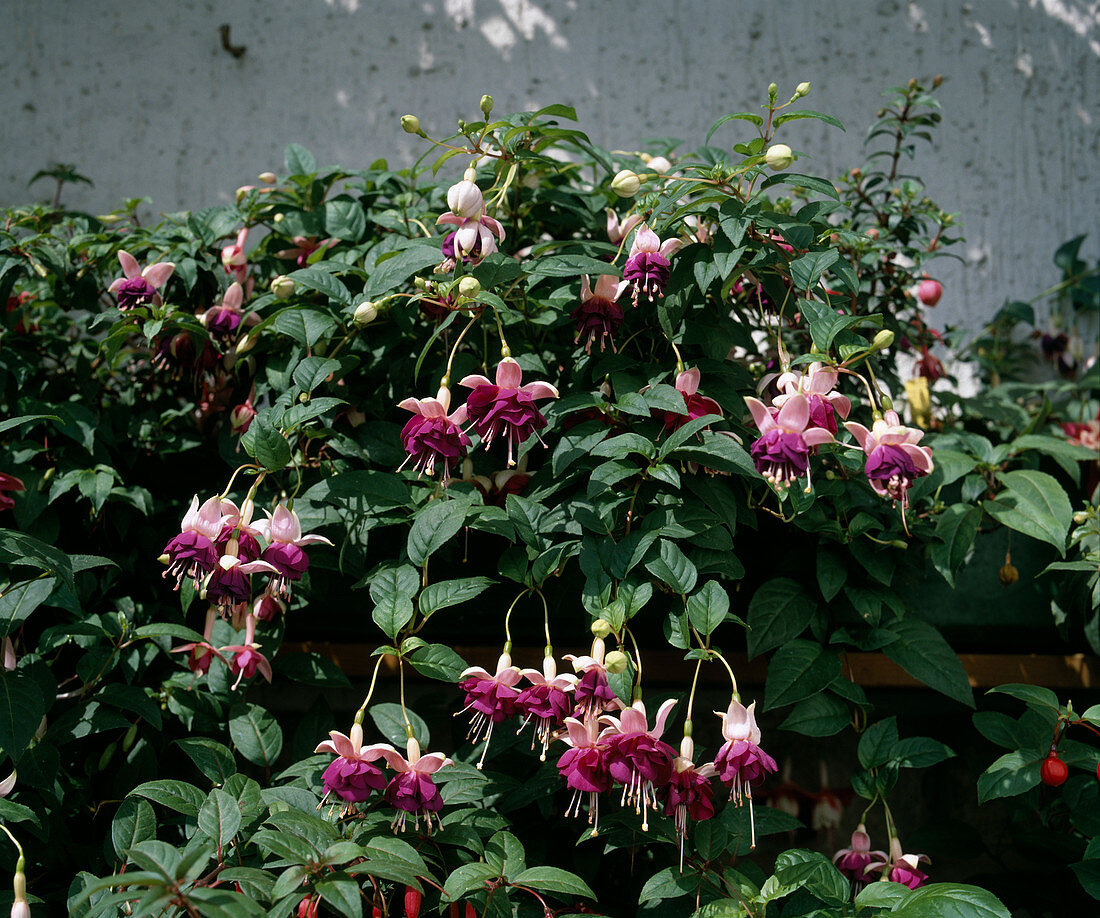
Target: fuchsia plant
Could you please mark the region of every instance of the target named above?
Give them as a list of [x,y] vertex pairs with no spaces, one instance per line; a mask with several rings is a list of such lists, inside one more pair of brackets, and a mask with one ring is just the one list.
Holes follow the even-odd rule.
[[143,271],[134,257],[124,250],[120,250],[117,255],[125,276],[112,282],[108,289],[118,297],[118,309],[125,311],[144,305],[161,305],[162,301],[158,291],[167,282],[174,272],[175,265],[170,262],[150,264]]

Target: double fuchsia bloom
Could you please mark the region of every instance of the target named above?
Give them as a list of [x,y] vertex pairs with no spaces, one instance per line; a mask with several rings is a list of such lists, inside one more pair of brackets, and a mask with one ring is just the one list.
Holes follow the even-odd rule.
[[256,573],[279,575],[279,570],[266,561],[247,556],[241,561],[242,537],[250,555],[252,549],[248,539],[258,546],[250,534],[257,531],[250,526],[253,504],[248,499],[242,512],[234,516],[235,505],[228,501],[221,501],[223,517],[230,532],[223,530],[222,536],[229,536],[220,558],[206,581],[206,598],[225,612],[242,607],[250,602],[252,593],[249,575]]
[[484,199],[480,190],[473,181],[465,179],[448,189],[447,200],[450,211],[437,218],[437,224],[447,224],[457,226],[453,242],[455,257],[464,259],[476,253],[476,260],[497,251],[497,240],[503,242],[506,233],[498,221],[486,215]]
[[522,371],[518,362],[509,356],[499,362],[495,376],[495,385],[482,375],[470,375],[460,380],[460,385],[473,390],[467,398],[465,408],[469,419],[487,448],[500,434],[507,434],[507,466],[515,466],[514,453],[532,434],[546,426],[546,420],[535,405],[537,399],[558,398],[558,390],[548,382],[537,381],[522,385]]
[[450,479],[452,467],[465,457],[470,440],[460,427],[467,419],[467,405],[461,405],[451,415],[447,414],[450,402],[450,390],[445,386],[439,389],[436,397],[423,399],[407,398],[397,406],[413,413],[414,417],[407,422],[401,433],[401,438],[408,457],[399,468],[403,468],[411,460],[419,474],[433,475],[437,464],[442,465],[444,484]]
[[600,741],[597,735],[597,724],[594,718],[585,724],[571,717],[565,719],[567,734],[564,741],[572,747],[562,755],[557,764],[560,776],[566,779],[567,787],[574,792],[565,811],[565,816],[579,816],[579,809],[584,795],[588,796],[588,822],[592,827],[592,836],[598,833],[599,794],[610,789],[612,781],[607,765],[607,746]]
[[682,741],[679,755],[673,761],[669,781],[660,790],[660,796],[664,804],[664,815],[673,816],[679,842],[681,869],[683,864],[683,849],[689,822],[697,822],[712,818],[715,812],[713,801],[714,790],[709,780],[716,775],[715,767],[709,763],[696,767],[693,762],[694,745],[692,738],[685,736]]
[[[441,768],[453,764],[452,760],[439,753],[421,755],[419,745],[415,739],[410,737],[407,741],[407,757],[402,757],[396,750],[390,749],[383,750],[382,754],[390,768],[398,773],[386,786],[384,799],[399,811],[393,823],[396,830],[404,830],[408,815],[413,814],[415,824],[424,819],[428,833],[432,828],[432,816],[441,810],[443,803],[439,790],[430,777]],[[437,815],[436,820],[442,828],[441,821]]]
[[599,722],[609,726],[601,736],[608,749],[606,760],[608,771],[613,779],[623,786],[621,805],[634,804],[635,812],[642,814],[642,830],[648,832],[648,810],[657,807],[657,789],[670,781],[675,749],[660,740],[668,716],[677,701],[670,699],[661,704],[653,730],[648,728],[644,702],[638,701],[624,710],[619,718],[603,716]]
[[535,723],[531,749],[535,749],[536,739],[541,743],[540,761],[545,761],[552,733],[561,727],[574,706],[571,694],[575,689],[577,681],[576,677],[568,674],[558,675],[553,657],[548,655],[544,659],[542,672],[532,669],[523,669],[522,674],[532,685],[520,692],[515,704],[517,710],[525,716],[520,731],[529,723]]
[[662,412],[665,430],[676,430],[688,422],[710,414],[723,415],[722,408],[712,399],[698,394],[701,374],[697,367],[678,373],[674,386],[684,399],[686,411],[685,415],[668,412]]
[[624,318],[623,310],[616,302],[627,285],[613,275],[599,275],[594,290],[590,287],[589,279],[586,274],[582,279],[580,305],[570,314],[577,327],[574,343],[579,343],[583,337],[585,352],[590,354],[593,342],[599,341],[601,353],[609,342],[614,354],[615,350],[613,338],[621,326]]
[[573,716],[587,721],[604,711],[617,710],[624,707],[608,683],[606,668],[604,664],[605,644],[601,638],[595,637],[592,643],[590,656],[565,654],[563,658],[571,662],[576,673],[580,674],[574,693],[576,705]]
[[882,869],[886,870],[886,876],[889,881],[901,884],[911,889],[916,889],[925,883],[929,876],[919,869],[920,862],[930,863],[930,859],[924,854],[904,854],[901,849],[900,840],[896,837],[890,839],[890,859],[887,864],[882,861],[872,862],[866,870]]
[[870,838],[863,823],[860,823],[851,836],[851,847],[837,851],[833,858],[838,870],[850,879],[856,890],[872,881],[873,877],[867,873],[867,868],[878,860],[879,869],[885,863],[887,856],[885,852],[878,850],[872,852]]
[[234,277],[237,282],[244,283],[248,273],[247,258],[243,250],[250,230],[246,227],[240,230],[234,243],[223,247],[221,254],[222,263],[226,273]]
[[335,794],[345,805],[364,802],[373,792],[385,788],[387,780],[380,768],[372,763],[383,757],[386,752],[396,753],[392,746],[385,744],[364,745],[362,725],[354,724],[351,729],[351,735],[347,736],[337,731],[330,731],[330,739],[321,743],[316,747],[315,752],[328,752],[337,756],[326,768],[322,775],[324,795]]
[[124,250],[119,250],[118,255],[124,276],[113,281],[107,290],[116,294],[120,311],[125,311],[148,304],[161,305],[161,299],[156,290],[165,284],[174,272],[175,264],[170,262],[152,264],[142,270],[133,256]]
[[802,395],[807,399],[810,414],[809,423],[811,427],[828,430],[834,437],[838,430],[837,417],[847,419],[852,405],[848,398],[834,391],[838,380],[838,373],[835,368],[826,366],[819,362],[813,362],[805,373],[790,370],[778,376],[777,385],[783,392],[772,400],[774,407],[780,408],[795,395]]
[[722,733],[726,741],[717,754],[714,764],[719,780],[730,789],[730,797],[739,805],[747,798],[750,809],[750,824],[752,828],[751,847],[755,847],[754,824],[752,820],[752,783],[758,783],[767,773],[774,773],[779,769],[775,760],[760,748],[761,733],[755,721],[755,701],[747,708],[734,698],[725,714],[721,714],[722,720]]
[[244,290],[240,283],[235,281],[228,288],[220,305],[210,307],[200,318],[201,322],[212,337],[223,341],[231,337],[240,326],[243,316],[241,308],[244,296]]
[[251,524],[251,518],[255,507],[250,501],[246,501],[244,517],[233,501],[224,498],[220,503],[223,524],[221,532],[215,544],[220,556],[226,554],[229,543],[235,537],[238,545],[237,555],[245,562],[253,561],[261,557],[261,549],[258,539],[262,532]]
[[515,713],[519,694],[515,687],[521,677],[519,669],[512,665],[509,653],[502,653],[498,660],[495,674],[491,675],[482,667],[469,667],[460,675],[459,686],[466,694],[466,702],[462,712],[473,711],[467,739],[477,743],[483,732],[485,745],[476,768],[482,769],[494,726]]
[[651,303],[656,296],[663,296],[670,274],[670,257],[683,245],[679,239],[671,238],[662,242],[659,238],[645,223],[638,225],[623,273],[623,278],[631,287],[633,305],[637,306],[639,295],[644,293]]
[[880,495],[901,503],[903,515],[908,506],[908,491],[916,478],[925,476],[933,470],[932,453],[930,448],[915,445],[922,439],[924,431],[903,426],[896,411],[888,410],[882,418],[875,420],[870,432],[863,425],[848,421],[845,426],[855,437],[866,454],[865,472],[873,489]]
[[168,567],[163,576],[171,576],[176,580],[176,590],[185,576],[191,577],[196,585],[216,567],[219,555],[215,542],[220,536],[223,526],[223,516],[219,499],[215,497],[210,498],[201,505],[196,494],[183,518],[180,534],[172,538],[163,551],[168,560]]
[[268,514],[268,519],[256,523],[255,528],[268,544],[260,557],[278,571],[277,575],[273,576],[270,589],[276,595],[290,595],[290,582],[297,582],[308,568],[309,560],[302,547],[313,544],[334,545],[328,538],[317,534],[303,535],[300,521],[296,513],[280,503],[272,514]]
[[806,397],[799,393],[787,397],[779,411],[770,410],[756,398],[746,397],[745,401],[762,436],[751,446],[750,453],[760,474],[776,487],[787,487],[809,469],[808,457],[810,448],[834,441],[833,434],[823,428],[810,426],[810,406]]

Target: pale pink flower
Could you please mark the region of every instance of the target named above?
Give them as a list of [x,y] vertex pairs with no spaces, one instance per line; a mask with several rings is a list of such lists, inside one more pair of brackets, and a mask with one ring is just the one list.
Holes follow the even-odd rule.
[[460,427],[467,421],[467,406],[462,404],[449,415],[450,391],[445,385],[439,389],[435,398],[430,397],[422,399],[406,398],[397,406],[413,413],[414,417],[407,422],[401,433],[402,442],[408,455],[399,470],[411,461],[419,474],[433,475],[437,464],[442,465],[444,484],[450,479],[453,466],[465,456],[470,440]]
[[617,214],[613,210],[607,209],[607,235],[610,242],[616,245],[623,241],[638,224],[642,222],[642,216],[636,213],[629,216],[620,224]]
[[478,260],[497,250],[497,241],[503,241],[506,233],[500,223],[486,214],[484,198],[475,182],[464,180],[449,188],[447,198],[450,211],[441,215],[437,220],[437,224],[447,224],[457,226],[453,240],[454,258],[461,259],[471,256]]
[[495,384],[482,375],[468,375],[459,384],[473,390],[466,399],[467,415],[487,448],[502,433],[507,435],[507,466],[515,466],[514,452],[534,433],[546,426],[545,418],[534,404],[537,399],[558,398],[558,390],[548,382],[538,381],[522,384],[522,371],[518,362],[509,356],[499,362],[495,376]]
[[901,503],[903,517],[908,505],[908,491],[916,478],[925,476],[933,470],[932,449],[916,445],[924,435],[923,431],[902,425],[896,411],[887,410],[883,417],[875,420],[871,430],[856,422],[847,422],[845,426],[857,440],[866,455],[865,472],[873,489],[880,495]]
[[318,534],[303,535],[300,520],[296,512],[279,503],[273,513],[267,513],[268,519],[257,522],[254,528],[268,544],[260,557],[279,571],[272,579],[271,590],[277,595],[289,595],[290,583],[298,581],[308,568],[309,560],[302,547],[314,544],[334,545],[329,539]]
[[412,814],[416,825],[423,818],[428,832],[433,829],[432,816],[442,829],[441,819],[437,815],[443,804],[438,788],[430,777],[440,769],[453,764],[452,760],[441,753],[421,754],[419,745],[415,738],[409,737],[406,746],[407,755],[403,757],[395,749],[383,750],[382,754],[390,768],[398,773],[385,788],[385,799],[399,811],[393,823],[395,830],[400,831],[405,828],[408,815]]
[[221,260],[226,273],[234,277],[237,282],[244,283],[248,273],[247,259],[244,252],[244,248],[249,232],[249,227],[244,227],[239,231],[235,242],[223,247],[221,253]]
[[107,290],[117,295],[119,309],[124,311],[148,304],[161,305],[162,300],[157,290],[165,284],[174,272],[175,263],[167,262],[151,264],[142,270],[133,256],[124,250],[119,250],[118,257],[124,276],[113,281]]
[[833,435],[826,429],[810,426],[810,407],[807,397],[799,393],[789,396],[779,410],[768,408],[757,399],[750,397],[744,399],[762,436],[749,449],[759,473],[776,487],[787,487],[805,472],[808,476],[810,448],[835,441]]
[[810,364],[806,372],[788,371],[780,375],[775,384],[782,392],[773,399],[773,406],[780,408],[794,395],[804,395],[809,403],[811,426],[825,429],[834,435],[838,432],[837,416],[846,420],[852,405],[848,398],[834,391],[838,380],[838,371],[817,361]]
[[319,240],[315,237],[295,236],[291,238],[294,244],[292,248],[283,249],[275,252],[275,257],[286,260],[295,260],[299,267],[305,267],[310,256],[319,249],[324,249],[334,245],[339,241],[334,238]]

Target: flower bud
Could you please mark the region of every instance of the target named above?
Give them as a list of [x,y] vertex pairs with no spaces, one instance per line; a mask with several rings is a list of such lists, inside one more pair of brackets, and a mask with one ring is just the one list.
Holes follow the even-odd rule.
[[419,134],[421,130],[419,119],[415,115],[407,114],[400,119],[401,127],[406,133],[413,134]]
[[238,342],[234,350],[236,355],[243,355],[252,349],[256,344],[258,336],[250,335],[244,335]]
[[475,277],[467,275],[459,280],[458,291],[461,296],[469,298],[477,297],[481,293],[482,289],[480,282]]
[[629,661],[627,655],[621,651],[615,650],[607,654],[605,660],[605,668],[609,674],[620,674],[626,670]]
[[283,300],[287,299],[295,293],[295,282],[285,275],[278,275],[270,283],[270,291],[275,295],[277,299]]
[[1074,513],[1072,518],[1074,523],[1081,525],[1085,523],[1088,519],[1088,515],[1086,511],[1078,511]]
[[938,74],[933,78],[932,83],[932,88],[937,88],[942,84],[944,79],[942,74]]
[[791,148],[784,144],[774,144],[765,152],[765,160],[770,169],[777,171],[781,171],[789,167],[793,161],[793,154]]
[[365,301],[356,307],[353,317],[353,321],[356,326],[361,328],[365,327],[371,323],[377,318],[378,314],[377,304],[371,301]]
[[682,739],[680,747],[680,755],[685,758],[689,759],[693,759],[694,751],[694,745],[692,737],[689,735],[685,735]]
[[803,97],[807,95],[811,92],[811,84],[808,82],[800,82],[796,88],[796,97]]
[[247,432],[256,414],[254,407],[247,402],[238,405],[231,410],[230,415],[230,419],[231,427],[233,432],[243,434]]
[[258,180],[266,184],[271,185],[276,183],[277,177],[275,173],[268,171],[262,173],[258,175]]
[[632,197],[637,194],[641,186],[641,180],[637,173],[627,169],[621,171],[616,174],[611,183],[611,189],[617,196],[627,198]]
[[277,224],[283,222],[284,218],[284,214],[282,212],[278,212],[273,216],[272,221]]
[[361,723],[355,722],[352,726],[349,735],[351,742],[357,751],[363,746],[364,736],[363,728]]
[[591,626],[591,632],[596,638],[605,639],[611,634],[612,629],[609,623],[604,619],[601,618],[594,621]]
[[1006,562],[1004,566],[999,570],[998,575],[1002,584],[1006,586],[1010,586],[1016,583],[1019,579],[1019,574],[1018,569],[1009,562]]
[[236,189],[235,196],[235,201],[238,203],[252,190],[254,186],[241,186]]
[[494,103],[493,97],[485,93],[481,98],[479,106],[482,113],[487,119],[493,109]]
[[894,342],[895,336],[893,331],[888,329],[881,329],[875,336],[872,342],[872,350],[881,350],[890,347]]
[[456,216],[462,218],[475,218],[480,216],[484,209],[484,198],[479,188],[469,175],[473,170],[467,170],[466,176],[462,181],[450,187],[447,194],[447,201],[450,211]]
[[942,295],[942,285],[937,281],[930,279],[924,279],[918,287],[917,296],[921,303],[929,307],[934,307],[939,301]]
[[778,91],[778,87],[776,83],[773,82],[769,84],[767,92],[769,99],[774,101],[777,95]]

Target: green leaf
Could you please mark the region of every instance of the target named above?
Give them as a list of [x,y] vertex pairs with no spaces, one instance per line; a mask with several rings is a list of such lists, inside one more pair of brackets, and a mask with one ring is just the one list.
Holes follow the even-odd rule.
[[785,721],[781,724],[781,728],[809,736],[817,737],[832,736],[850,724],[851,716],[848,705],[833,695],[822,693],[813,696],[797,704]]
[[714,580],[706,582],[700,590],[689,597],[686,602],[686,611],[693,626],[705,637],[709,635],[729,617],[730,602],[727,592]]
[[602,275],[619,275],[619,270],[610,263],[586,255],[566,254],[526,260],[523,265],[532,282],[542,278],[553,277],[577,277],[581,275],[597,276]]
[[1040,761],[1020,749],[1001,756],[978,778],[977,786],[979,803],[984,803],[995,798],[1020,795],[1040,783]]
[[271,327],[276,333],[288,336],[303,346],[314,347],[320,339],[337,329],[337,322],[332,316],[316,310],[294,307],[289,307],[279,312],[275,317]]
[[784,184],[794,187],[801,187],[840,201],[839,195],[836,188],[831,182],[819,177],[785,172],[772,175],[759,186],[761,190],[780,184]]
[[340,196],[324,202],[324,219],[325,231],[329,236],[356,244],[367,231],[367,221],[362,205],[350,197]]
[[822,543],[818,550],[816,571],[819,588],[826,602],[831,602],[839,593],[846,581],[848,573],[846,565],[838,558],[836,553],[829,550]]
[[311,175],[317,172],[316,159],[308,149],[298,143],[290,143],[285,149],[284,159],[286,168],[290,175]]
[[836,655],[815,642],[804,640],[793,640],[779,648],[769,663],[766,681],[764,711],[802,701],[823,690],[840,674],[840,660]]
[[291,447],[285,436],[271,425],[262,412],[256,416],[248,432],[241,442],[248,454],[254,458],[269,471],[280,471],[291,461]]
[[282,748],[283,740],[282,730],[273,715],[258,705],[238,702],[232,706],[229,712],[229,730],[230,736],[238,752],[246,759],[254,764],[271,767],[275,762]]
[[301,361],[295,369],[293,375],[294,381],[305,393],[309,394],[332,374],[339,370],[341,366],[340,361],[329,358],[310,356]]
[[793,889],[802,888],[817,898],[832,904],[839,904],[847,901],[851,895],[848,881],[825,855],[804,849],[793,849],[781,853],[775,860],[775,875],[782,887]]
[[362,898],[358,881],[341,871],[326,875],[314,884],[314,888],[324,901],[330,905],[340,914],[353,918],[362,918]]
[[[288,276],[296,285],[322,293],[342,306],[348,305],[351,301],[351,295],[345,284],[331,272],[320,267],[311,266],[294,271]],[[303,322],[306,340],[299,343],[310,343],[308,339],[314,334],[313,318],[304,317]],[[328,316],[323,316],[324,321],[334,328],[336,323]],[[311,316],[322,316],[322,313],[312,313]]]
[[697,878],[690,876],[685,876],[678,867],[665,867],[649,878],[643,887],[638,900],[639,904],[650,902],[682,897],[695,892],[698,882]]
[[413,243],[404,249],[377,261],[370,272],[364,291],[364,295],[371,298],[392,292],[411,277],[423,269],[437,265],[442,259],[438,238],[428,243]]
[[1090,858],[1070,865],[1079,882],[1087,893],[1093,898],[1100,900],[1100,858]]
[[587,884],[577,875],[561,869],[543,866],[528,868],[512,879],[512,885],[529,886],[543,892],[556,893],[571,897],[580,896],[595,900],[596,896]]
[[897,762],[900,767],[921,768],[932,766],[953,757],[955,753],[948,747],[942,743],[927,737],[913,737],[897,741],[891,753],[891,758]]
[[111,831],[112,845],[117,856],[124,857],[126,851],[141,842],[156,837],[156,821],[155,814],[150,804],[145,799],[126,797],[121,803],[112,822]]
[[229,843],[235,836],[241,825],[242,818],[236,800],[220,789],[213,789],[200,809],[197,818],[198,827],[221,847]]
[[930,687],[970,707],[974,706],[973,697],[967,674],[960,660],[941,635],[932,625],[912,616],[891,623],[890,628],[898,637],[884,647],[884,652],[908,673]]
[[1041,686],[1025,684],[1005,684],[989,690],[989,693],[996,693],[1005,694],[1017,699],[1023,701],[1031,707],[1052,709],[1059,712],[1061,708],[1057,695],[1051,690]]
[[409,565],[403,565],[399,567],[386,569],[375,575],[370,584],[370,595],[375,604],[372,614],[373,620],[388,637],[395,640],[397,635],[412,618],[414,614],[413,599],[420,585],[420,577],[416,569]]
[[446,645],[442,644],[428,644],[414,651],[410,658],[411,665],[421,674],[435,679],[447,682],[457,682],[461,673],[466,667],[466,663],[459,654]]
[[196,816],[206,796],[195,786],[172,778],[146,782],[131,790],[128,796],[138,796],[192,817]]
[[281,652],[273,662],[273,672],[302,684],[321,687],[348,687],[351,683],[338,665],[327,657],[314,652]]
[[1066,492],[1052,476],[1036,470],[1024,469],[998,474],[998,479],[1006,488],[994,499],[983,504],[985,510],[997,521],[1010,528],[1053,545],[1064,558],[1066,540],[1072,521],[1073,510]]
[[776,578],[766,582],[757,590],[748,607],[748,655],[752,658],[782,645],[801,634],[809,624],[816,609],[816,603],[807,595],[796,581],[786,578]]
[[447,901],[457,901],[469,893],[485,888],[486,883],[499,877],[498,873],[485,863],[476,862],[462,865],[454,870],[447,878],[444,884],[443,898]]
[[890,717],[870,725],[861,736],[858,746],[858,756],[861,766],[866,769],[878,768],[893,759],[893,750],[899,739],[896,721],[896,717]]
[[6,636],[18,628],[53,591],[57,583],[54,577],[44,577],[17,584],[8,588],[0,597],[0,637]]
[[408,554],[411,562],[419,568],[437,550],[459,532],[463,525],[469,506],[467,502],[459,500],[438,499],[432,501],[419,512],[409,532],[408,539]]
[[1010,912],[993,894],[979,887],[952,883],[928,884],[910,892],[889,914],[891,918],[979,918],[1011,918]]
[[27,415],[10,418],[0,421],[0,433],[24,424],[42,420],[52,420],[61,423],[61,418],[54,415],[39,414],[37,415]]
[[421,614],[427,616],[441,609],[467,602],[478,596],[495,582],[488,577],[474,577],[433,583],[422,589],[418,603]]
[[46,711],[45,699],[38,683],[27,675],[10,671],[0,671],[0,750],[17,762],[33,738]]
[[660,556],[646,564],[647,571],[679,595],[684,596],[693,590],[697,580],[697,569],[673,541],[663,539],[660,544]]
[[810,118],[822,121],[832,126],[845,130],[843,125],[835,116],[811,110],[788,110],[776,115],[773,124],[777,127],[788,121]]
[[[406,741],[405,723],[401,706],[393,703],[380,703],[372,705],[369,709],[369,713],[376,726],[389,742],[400,748],[404,748]],[[430,745],[430,734],[426,723],[413,711],[406,709],[410,724],[416,738],[422,749],[427,749]]]
[[954,575],[965,559],[972,545],[978,531],[982,516],[982,509],[965,503],[951,505],[938,519],[936,525],[936,537],[942,541],[931,544],[930,553],[933,563],[949,585],[954,586]]
[[892,908],[908,896],[911,890],[902,884],[882,880],[871,883],[859,892],[855,898],[855,904],[861,908],[883,907],[888,910]]
[[799,256],[791,261],[789,267],[792,281],[798,289],[808,291],[816,285],[823,275],[840,257],[839,251],[835,249],[826,249],[817,251],[811,251]]
[[200,771],[215,784],[222,784],[237,771],[231,750],[223,744],[209,738],[197,737],[177,740],[175,744],[186,753]]
[[48,571],[57,575],[70,592],[75,592],[74,573],[71,561],[67,555],[54,547],[21,532],[10,530],[0,530],[0,562],[16,565],[25,565]]

